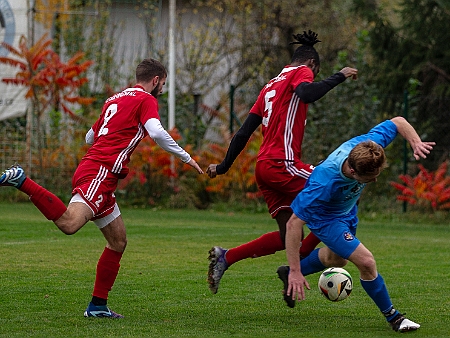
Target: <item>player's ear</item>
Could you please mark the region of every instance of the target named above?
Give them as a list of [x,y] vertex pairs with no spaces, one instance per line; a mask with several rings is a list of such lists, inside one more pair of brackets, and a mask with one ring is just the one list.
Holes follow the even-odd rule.
[[159,82],[159,76],[155,76],[152,80],[152,84],[154,87],[155,88],[158,86]]
[[320,70],[320,64],[318,64],[314,58],[312,58],[308,60],[309,62],[309,66],[313,72],[315,77],[316,76],[317,76]]

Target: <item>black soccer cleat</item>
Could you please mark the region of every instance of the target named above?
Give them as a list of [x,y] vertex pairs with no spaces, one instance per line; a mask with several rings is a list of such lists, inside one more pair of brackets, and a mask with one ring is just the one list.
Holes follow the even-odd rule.
[[287,295],[288,283],[289,270],[289,266],[279,266],[277,270],[278,277],[283,283],[283,294],[284,300],[286,303],[290,308],[294,308],[295,306],[296,301],[292,299],[292,297]]
[[394,317],[389,323],[394,331],[399,332],[405,332],[417,330],[419,327],[420,329],[420,324],[418,324],[404,317],[404,315],[399,313],[399,314]]

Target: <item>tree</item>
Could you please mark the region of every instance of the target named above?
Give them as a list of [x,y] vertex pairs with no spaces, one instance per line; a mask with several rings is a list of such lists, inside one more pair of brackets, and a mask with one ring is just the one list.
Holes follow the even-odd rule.
[[356,12],[367,20],[368,25],[370,47],[373,58],[371,65],[371,82],[377,86],[384,95],[379,97],[382,101],[378,114],[383,115],[401,112],[405,90],[409,93],[410,105],[408,118],[413,121],[415,125],[420,126],[420,132],[429,140],[436,141],[437,145],[427,161],[427,165],[433,164],[434,169],[449,156],[450,142],[450,114],[450,52],[448,22],[450,22],[450,7],[448,2],[435,0],[404,0],[400,2],[396,16],[394,17],[373,1],[354,0]]
[[[87,105],[93,102],[93,98],[82,97],[78,95],[78,89],[89,80],[81,75],[88,70],[93,62],[88,60],[83,61],[84,53],[77,53],[65,63],[61,61],[60,56],[50,48],[52,41],[45,34],[34,45],[29,47],[27,39],[23,36],[20,38],[18,49],[6,43],[2,43],[2,46],[8,50],[14,57],[0,57],[0,62],[15,67],[19,69],[14,78],[2,78],[2,81],[8,84],[28,87],[25,97],[32,100],[33,112],[36,117],[37,125],[38,153],[40,166],[42,170],[42,150],[43,146],[42,141],[42,121],[44,116],[50,111],[60,112],[61,111],[75,121],[80,121],[81,118],[70,109],[71,104]],[[30,140],[26,143],[30,144]]]
[[[358,20],[350,17],[351,0],[336,2],[324,0],[312,3],[301,0],[275,2],[266,0],[188,0],[178,10],[177,19],[181,26],[177,28],[176,42],[177,48],[177,106],[176,115],[177,125],[184,140],[189,138],[205,140],[205,135],[210,136],[211,124],[219,121],[210,119],[206,111],[200,121],[201,125],[197,130],[202,135],[192,135],[192,128],[187,132],[184,128],[197,121],[195,95],[200,94],[202,99],[206,99],[211,108],[220,111],[223,107],[223,96],[228,96],[232,84],[235,88],[236,98],[246,103],[236,115],[247,113],[263,85],[270,79],[276,76],[285,65],[289,63],[296,46],[288,44],[293,40],[292,35],[310,29],[319,33],[319,38],[324,42],[316,46],[321,56],[324,76],[329,75],[337,61],[338,53],[345,50],[350,60],[355,57],[354,49],[357,42]],[[161,51],[161,59],[168,58],[165,46]]]
[[92,61],[87,60],[83,62],[84,53],[78,52],[65,63],[61,61],[59,55],[49,48],[52,42],[45,34],[35,45],[28,47],[27,40],[23,35],[20,39],[18,49],[5,43],[1,43],[3,47],[7,48],[9,52],[19,59],[8,57],[0,57],[0,63],[5,63],[20,69],[14,78],[3,78],[2,81],[8,84],[19,85],[28,87],[25,97],[32,100],[35,108],[36,115],[41,118],[48,109],[60,110],[61,109],[72,118],[76,120],[78,117],[69,107],[68,103],[75,103],[87,105],[93,102],[93,99],[79,96],[77,92],[78,88],[88,81],[86,77],[80,76],[92,65]]

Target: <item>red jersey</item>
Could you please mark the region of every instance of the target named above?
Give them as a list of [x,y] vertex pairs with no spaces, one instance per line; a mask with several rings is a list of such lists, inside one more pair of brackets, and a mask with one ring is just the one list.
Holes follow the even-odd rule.
[[303,82],[311,83],[314,78],[312,70],[306,66],[302,65],[297,67],[286,66],[278,76],[270,80],[266,86],[261,91],[257,99],[250,112],[258,115],[262,117],[262,131],[263,139],[258,156],[258,160],[264,160],[269,159],[293,161],[301,158],[301,147],[304,134],[304,129],[306,124],[307,110],[308,105],[303,102],[294,92],[296,87]]
[[148,133],[144,127],[146,121],[152,118],[160,119],[158,112],[158,103],[156,98],[144,90],[141,86],[137,85],[114,95],[106,100],[99,118],[92,127],[94,134],[94,141],[83,159],[99,162],[110,171],[123,177],[127,174],[129,170],[126,166],[130,160],[131,155],[139,143]]

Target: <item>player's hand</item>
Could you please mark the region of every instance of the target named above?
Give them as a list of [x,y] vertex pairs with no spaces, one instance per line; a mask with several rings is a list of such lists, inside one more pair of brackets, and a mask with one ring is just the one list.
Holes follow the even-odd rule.
[[217,164],[210,164],[207,169],[206,172],[210,178],[215,178],[217,176],[217,172],[216,170]]
[[287,294],[289,297],[290,295],[293,300],[297,300],[296,299],[300,301],[305,299],[305,286],[310,291],[310,287],[307,281],[304,276],[300,272],[296,272],[290,271],[288,278],[288,285]]
[[433,147],[436,143],[434,142],[420,142],[412,146],[415,159],[418,160],[421,158],[424,158],[425,160],[427,153],[428,155],[433,148]]
[[192,166],[192,167],[196,169],[199,174],[203,174],[204,172],[199,166],[195,160],[191,158],[191,160],[186,163]]
[[358,70],[354,68],[349,67],[345,67],[339,72],[343,73],[346,78],[352,77],[351,78],[354,80],[358,79],[357,78]]

